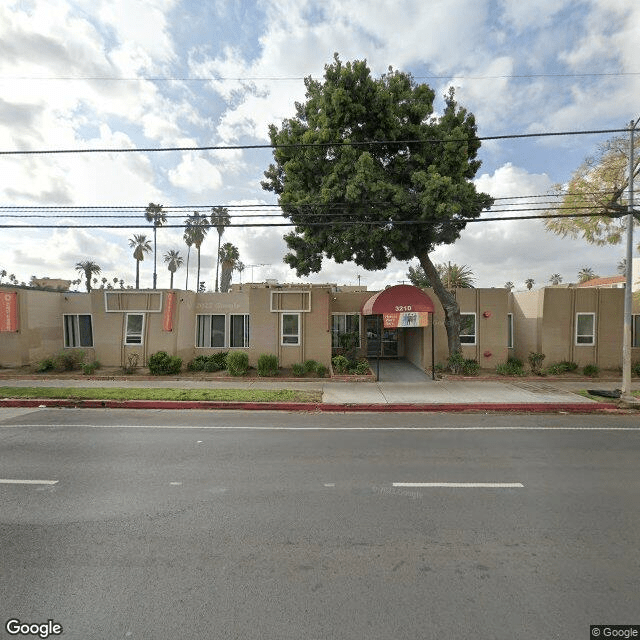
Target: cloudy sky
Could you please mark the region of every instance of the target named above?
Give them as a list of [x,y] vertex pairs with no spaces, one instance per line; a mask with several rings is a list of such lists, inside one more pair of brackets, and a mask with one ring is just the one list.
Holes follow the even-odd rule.
[[[431,85],[440,97],[454,85],[459,103],[475,113],[481,137],[547,132],[621,129],[640,114],[640,66],[636,49],[640,35],[640,3],[633,0],[212,0],[4,0],[0,5],[0,151],[258,145],[268,143],[267,126],[294,114],[294,101],[304,99],[304,76],[320,77],[336,51],[342,60],[365,59],[376,76],[392,65]],[[0,155],[0,207],[81,207],[46,211],[45,219],[40,209],[0,210],[0,226],[29,223],[34,229],[1,229],[0,269],[27,283],[32,275],[76,279],[75,263],[90,258],[101,264],[103,276],[135,283],[135,264],[127,240],[135,233],[151,234],[140,211],[151,201],[173,207],[170,223],[179,224],[191,211],[209,212],[212,206],[275,204],[273,195],[262,190],[259,183],[272,157],[269,149],[181,152]],[[562,239],[545,231],[541,221],[471,223],[457,244],[439,248],[432,258],[467,265],[475,272],[478,286],[502,286],[508,279],[523,289],[526,277],[543,286],[553,273],[560,273],[566,282],[575,281],[578,270],[587,265],[600,275],[614,275],[624,247],[593,248],[581,240]],[[477,186],[497,198],[542,195],[571,176],[571,172],[611,134],[487,141],[482,146]],[[299,281],[282,261],[286,248],[280,227],[238,228],[226,230],[222,240],[235,243],[246,266],[242,280]],[[353,264],[338,265],[326,260],[322,271],[307,280],[343,284],[364,283],[372,290],[406,279],[407,264],[394,262],[383,272],[367,272]],[[212,230],[202,246],[202,278],[210,289],[214,280],[217,234]],[[173,248],[186,255],[181,230],[165,228],[158,231],[158,256]],[[141,224],[138,229],[38,229],[38,224]],[[85,207],[100,207],[100,215],[124,215],[116,208],[135,207],[125,218],[87,218]],[[152,257],[141,265],[141,287],[152,286]],[[169,274],[160,258],[157,284],[168,287]],[[234,222],[261,221],[257,218],[234,218]],[[186,275],[184,268],[175,275],[179,284]]]

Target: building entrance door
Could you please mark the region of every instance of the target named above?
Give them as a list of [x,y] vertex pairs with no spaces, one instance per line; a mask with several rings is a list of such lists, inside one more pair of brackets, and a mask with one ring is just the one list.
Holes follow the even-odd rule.
[[[391,358],[398,358],[398,329],[394,328],[384,328],[382,325],[382,318],[377,316],[367,316],[365,322],[365,327],[367,338],[367,357],[375,357],[377,356]],[[381,347],[382,342],[382,351]]]

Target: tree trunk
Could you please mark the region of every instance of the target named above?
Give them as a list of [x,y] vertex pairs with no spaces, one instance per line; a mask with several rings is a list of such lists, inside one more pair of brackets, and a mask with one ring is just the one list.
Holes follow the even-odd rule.
[[218,278],[219,274],[220,256],[220,254],[221,234],[219,232],[218,248],[217,259],[216,268],[216,272],[215,291],[218,292],[219,290],[219,282]]
[[445,315],[445,326],[447,333],[449,355],[461,352],[460,331],[460,310],[456,298],[445,288],[437,271],[426,252],[417,256],[419,261],[433,288],[443,308]]
[[174,273],[175,272],[171,271],[170,282],[170,289],[173,290],[173,283]]
[[136,260],[136,289],[139,289],[139,269],[140,261],[138,260]]
[[188,286],[189,268],[190,248],[192,247],[188,246],[188,251],[186,267],[186,269],[185,290],[188,290]]
[[153,289],[155,290],[157,286],[157,263],[156,259],[157,253],[157,245],[156,234],[157,228],[154,221],[154,261],[153,284]]
[[201,261],[200,259],[201,255],[200,251],[200,247],[198,245],[197,250],[197,277],[196,288],[196,292],[199,292],[200,288],[200,269]]

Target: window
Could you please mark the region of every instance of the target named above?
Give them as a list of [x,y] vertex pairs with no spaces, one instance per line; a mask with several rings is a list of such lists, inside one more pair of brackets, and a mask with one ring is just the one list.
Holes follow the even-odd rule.
[[83,314],[81,315],[63,315],[64,327],[64,345],[67,348],[82,347],[93,347],[92,319],[90,315]]
[[225,332],[226,328],[225,321],[225,315],[196,315],[196,347],[225,347]]
[[286,314],[282,314],[281,327],[281,345],[299,345],[300,341],[300,333],[299,331],[300,313]]
[[640,314],[633,314],[632,317],[632,347],[640,347]]
[[143,343],[144,314],[133,314],[131,313],[126,315],[126,324],[125,345],[139,345]]
[[462,344],[476,344],[476,313],[461,313],[460,332],[460,340]]
[[595,342],[595,313],[576,313],[576,345],[593,345]]
[[357,334],[355,345],[358,349],[360,346],[360,314],[349,314],[341,313],[332,315],[332,325],[331,329],[332,333],[332,348],[335,349],[341,347],[340,337],[345,334]]
[[249,347],[249,315],[243,315],[230,315],[230,347],[235,348]]
[[507,348],[513,348],[514,334],[513,335],[514,325],[514,319],[512,313],[508,313],[507,316],[508,323]]

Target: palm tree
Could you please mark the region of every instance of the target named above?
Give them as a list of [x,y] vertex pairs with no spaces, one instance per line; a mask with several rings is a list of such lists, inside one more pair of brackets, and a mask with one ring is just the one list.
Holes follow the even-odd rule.
[[153,222],[154,246],[154,261],[153,284],[153,289],[156,289],[157,281],[157,240],[156,233],[158,227],[163,225],[167,220],[166,215],[163,211],[163,205],[158,205],[150,202],[145,211],[145,217],[148,222]]
[[513,289],[515,285],[514,284],[513,282],[509,281],[505,283],[504,288],[508,289],[509,291]]
[[139,268],[140,262],[144,260],[144,254],[151,252],[151,248],[150,241],[147,240],[146,235],[142,235],[134,234],[133,238],[129,238],[129,246],[134,248],[133,256],[136,261],[136,283],[135,288],[139,290]]
[[186,269],[185,290],[188,290],[189,264],[190,258],[190,251],[193,244],[192,232],[189,223],[189,217],[185,221],[185,229],[183,239],[188,248],[186,265]]
[[471,269],[466,265],[459,265],[450,262],[441,265],[441,277],[443,284],[446,283],[447,288],[473,288],[473,284],[475,277]]
[[229,290],[232,277],[232,273],[239,259],[239,250],[231,243],[226,243],[221,247],[220,254],[221,268],[220,291],[225,292]]
[[164,262],[168,264],[168,267],[167,267],[171,274],[170,279],[170,289],[173,289],[173,281],[175,272],[181,267],[183,263],[183,259],[180,255],[178,250],[169,250],[164,256]]
[[242,274],[246,267],[245,266],[243,262],[239,261],[238,260],[235,266],[235,270],[240,274],[240,284],[242,284]]
[[562,282],[563,278],[560,274],[554,273],[550,278],[549,282],[553,285],[558,285]]
[[529,278],[525,280],[525,284],[528,290],[531,290],[535,282],[533,278]]
[[[454,263],[449,262],[436,264],[436,269],[445,287],[449,289],[458,288],[473,288],[473,284],[475,277],[472,270],[466,265],[461,266]],[[432,286],[429,280],[421,266],[416,267],[410,266],[407,276],[413,285],[422,288],[428,288]]]
[[7,271],[4,269],[3,268],[0,272],[0,282],[1,282],[3,278],[7,276]]
[[595,273],[592,268],[588,267],[583,267],[578,273],[579,283],[583,283],[587,281],[599,277]]
[[86,284],[87,292],[90,292],[92,288],[91,286],[91,282],[93,275],[101,273],[101,268],[98,264],[91,260],[85,260],[77,263],[75,267],[76,271],[83,273],[86,279]]
[[185,234],[185,242],[187,237],[196,248],[198,253],[197,270],[197,282],[196,291],[198,291],[200,287],[200,270],[201,246],[206,236],[210,226],[209,221],[205,215],[195,211],[194,214],[189,216],[185,222],[186,223]]
[[230,217],[227,208],[223,207],[213,207],[211,211],[211,226],[215,227],[218,233],[218,251],[216,267],[216,271],[215,292],[219,291],[218,282],[218,277],[220,262],[221,261],[220,250],[221,238],[225,229],[230,223]]

